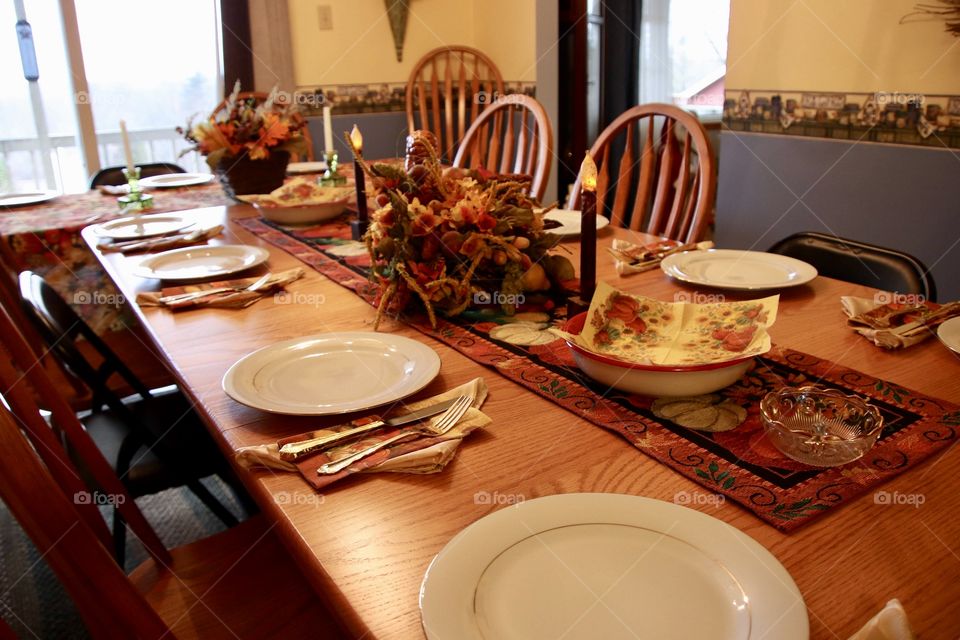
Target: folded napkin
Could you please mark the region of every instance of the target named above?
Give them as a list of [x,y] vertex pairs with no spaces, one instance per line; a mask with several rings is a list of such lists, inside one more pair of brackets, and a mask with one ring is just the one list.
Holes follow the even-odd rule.
[[849,640],[914,640],[915,636],[912,631],[906,613],[898,599],[891,599],[883,609],[864,625],[858,632],[851,636]]
[[[318,489],[356,473],[388,472],[425,474],[440,472],[452,458],[462,439],[476,429],[486,427],[492,420],[479,410],[487,396],[487,387],[482,377],[476,379],[433,397],[405,405],[406,410],[413,411],[445,400],[468,394],[472,399],[471,407],[450,431],[439,437],[424,436],[411,440],[400,442],[358,461],[336,474],[320,475],[316,472],[320,465],[343,458],[355,452],[366,448],[396,433],[396,430],[389,430],[343,444],[293,462],[280,459],[278,442],[239,448],[235,454],[237,462],[245,468],[260,466],[287,471],[298,471],[311,486]],[[304,435],[321,436],[326,431],[332,433],[353,427],[353,422]]]
[[[283,287],[303,276],[305,272],[303,268],[298,267],[274,274],[252,291],[245,289],[260,280],[262,276],[190,285],[167,287],[158,292],[144,292],[137,295],[136,302],[142,306],[161,306],[176,310],[194,308],[203,306],[221,308],[244,308],[251,305],[272,290]],[[197,297],[192,297],[184,300],[167,302],[162,300],[164,297],[197,292]],[[231,290],[202,295],[203,291],[227,288]]]
[[764,353],[770,350],[771,342],[767,329],[776,319],[779,295],[755,300],[702,304],[679,301],[671,303],[619,291],[601,281],[595,291],[582,332],[575,336],[554,328],[550,331],[592,352],[612,356],[625,361],[649,365],[681,365],[718,363]]
[[97,249],[104,253],[120,252],[126,254],[171,249],[204,243],[209,239],[220,235],[223,229],[223,225],[217,225],[209,228],[183,232],[174,234],[139,240],[125,241],[105,241],[98,244]]
[[121,185],[98,185],[96,190],[105,195],[126,195],[129,191],[129,184],[123,184]]
[[674,240],[666,240],[644,245],[635,244],[623,239],[614,239],[611,246],[608,250],[615,259],[616,271],[621,275],[644,272],[658,267],[661,261],[669,255],[683,251],[694,250],[707,250],[714,246],[713,242],[707,241],[697,243],[681,244]]
[[941,305],[926,301],[916,304],[889,303],[881,304],[872,299],[849,296],[841,296],[841,304],[844,312],[848,317],[847,324],[877,346],[889,349],[906,348],[923,341],[934,334],[935,327],[949,318],[960,315],[960,302],[954,302]]

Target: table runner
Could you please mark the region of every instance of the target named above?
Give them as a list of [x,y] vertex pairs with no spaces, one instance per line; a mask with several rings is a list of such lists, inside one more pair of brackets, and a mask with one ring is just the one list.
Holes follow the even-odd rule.
[[[411,326],[591,422],[621,435],[640,451],[700,484],[709,492],[736,501],[779,530],[790,531],[864,493],[955,442],[960,424],[960,407],[801,352],[776,346],[757,361],[750,371],[736,383],[716,393],[695,398],[698,408],[721,407],[727,402],[743,407],[746,418],[735,429],[714,434],[685,427],[687,411],[667,420],[655,399],[610,389],[590,379],[577,368],[564,340],[534,344],[544,327],[531,324],[523,331],[502,331],[505,326],[493,321],[439,320],[434,330],[423,316],[404,318]],[[885,425],[877,445],[858,461],[835,468],[813,468],[785,457],[766,439],[759,415],[759,401],[771,389],[817,382],[868,398],[883,414]],[[239,224],[372,303],[376,291],[365,275],[370,263],[365,252],[349,241],[349,229],[342,219],[307,228],[284,228],[255,218],[240,220]],[[711,500],[711,496],[685,496],[690,502]]]
[[[124,307],[122,297],[79,234],[85,226],[124,215],[117,203],[117,196],[105,195],[96,190],[79,194],[65,194],[51,201],[32,206],[9,208],[0,208],[0,236],[9,249],[6,253],[17,270],[30,269],[40,274],[80,315],[97,332],[118,331],[135,323],[133,314]],[[219,183],[215,181],[204,185],[171,189],[157,189],[150,191],[154,198],[154,207],[147,213],[159,213],[214,206],[234,204],[225,194]]]

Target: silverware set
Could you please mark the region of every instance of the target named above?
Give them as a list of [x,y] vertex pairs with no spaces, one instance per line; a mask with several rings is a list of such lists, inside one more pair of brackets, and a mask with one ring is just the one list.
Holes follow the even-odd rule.
[[[337,473],[350,465],[399,441],[421,436],[441,436],[450,431],[471,406],[473,399],[467,395],[462,395],[453,399],[445,400],[410,413],[387,419],[381,419],[350,429],[321,436],[283,444],[279,450],[281,459],[288,461],[295,461],[365,435],[382,428],[396,427],[412,423],[421,422],[414,427],[402,429],[396,434],[359,451],[326,463],[319,467],[318,472],[321,476]],[[423,422],[427,419],[442,413],[436,420]]]
[[220,287],[209,289],[165,296],[158,299],[158,302],[165,304],[181,304],[185,302],[192,301],[209,296],[227,293],[235,293],[250,292],[258,290],[264,285],[273,277],[273,273],[268,273],[249,285],[241,287]]

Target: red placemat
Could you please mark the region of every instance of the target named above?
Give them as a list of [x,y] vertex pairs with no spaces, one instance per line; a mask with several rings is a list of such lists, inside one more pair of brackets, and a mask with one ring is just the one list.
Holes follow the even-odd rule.
[[[529,346],[517,342],[532,342],[541,328],[500,341],[496,322],[439,320],[435,330],[422,318],[408,317],[408,324],[587,420],[621,435],[639,450],[702,485],[709,492],[737,502],[780,530],[791,530],[864,493],[952,444],[958,438],[960,407],[804,353],[774,346],[738,383],[696,401],[699,409],[736,405],[738,418],[745,416],[737,428],[717,434],[684,427],[690,413],[683,411],[671,419],[655,399],[610,389],[586,377],[576,366],[563,340]],[[818,383],[869,398],[882,412],[886,424],[877,445],[858,461],[836,468],[814,468],[784,457],[766,439],[759,416],[759,400],[772,388]],[[253,218],[239,221],[246,229],[288,252],[336,282],[351,289],[370,302],[376,293],[364,274],[369,262],[365,254],[350,251],[348,226],[340,220],[307,229],[285,229]]]

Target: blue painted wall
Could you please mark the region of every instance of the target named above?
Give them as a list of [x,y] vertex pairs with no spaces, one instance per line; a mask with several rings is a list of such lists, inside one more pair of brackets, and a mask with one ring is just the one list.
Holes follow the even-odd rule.
[[[353,156],[342,136],[344,131],[349,132],[355,123],[363,133],[364,145],[364,156],[369,160],[403,157],[407,132],[406,112],[378,112],[356,114],[332,115],[331,124],[335,139],[335,148],[340,162],[352,162]],[[307,117],[310,133],[313,139],[316,160],[322,160],[324,146],[322,117]]]
[[766,250],[778,240],[799,231],[820,231],[902,250],[919,258],[933,271],[940,302],[960,299],[960,152],[938,149],[734,132],[725,129],[721,135],[717,213],[715,240],[719,248]]

